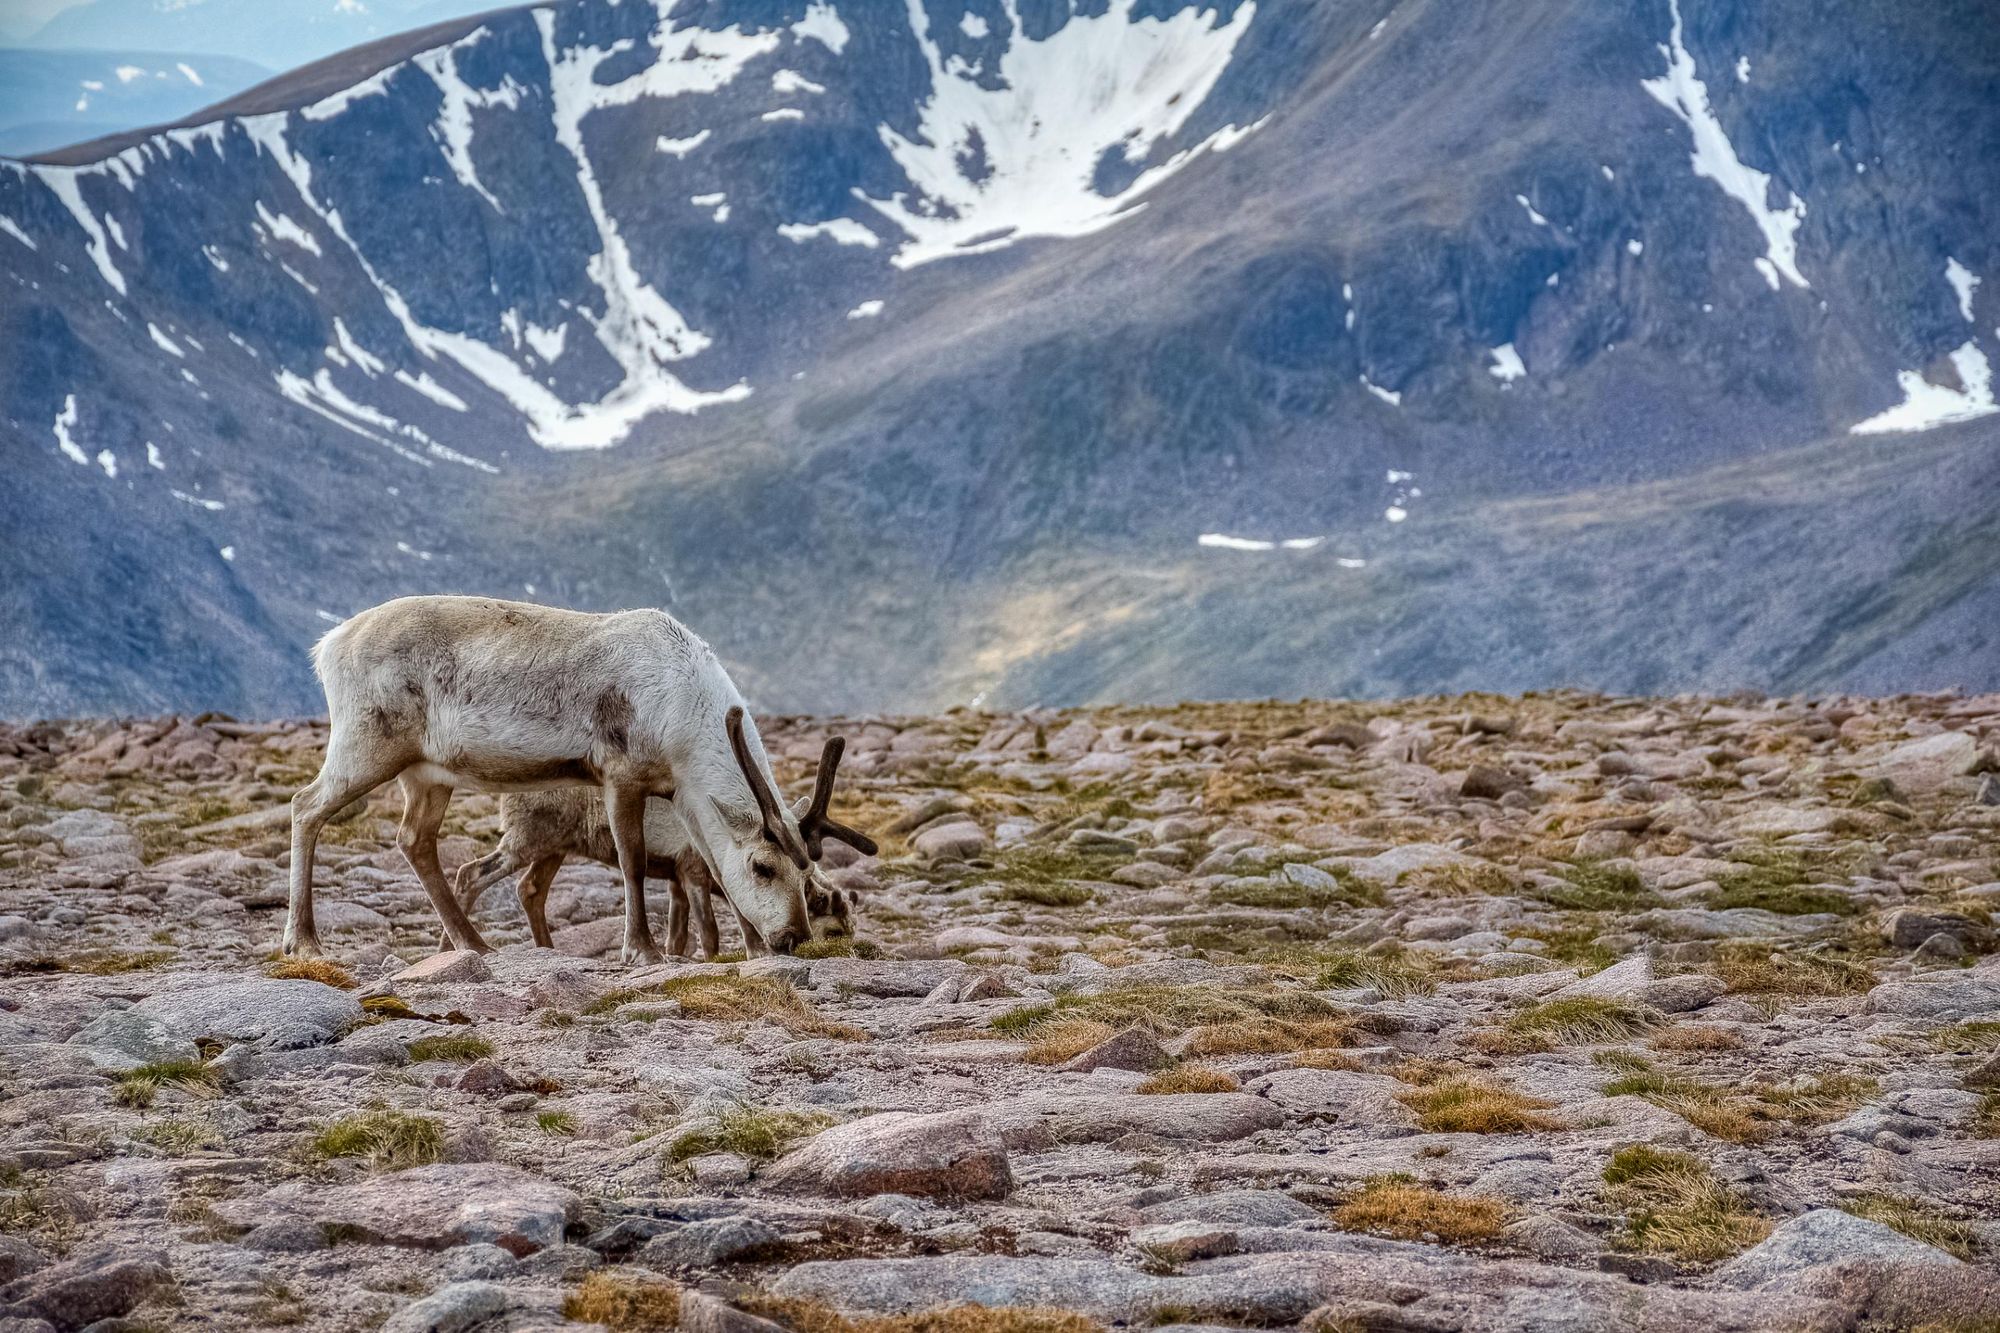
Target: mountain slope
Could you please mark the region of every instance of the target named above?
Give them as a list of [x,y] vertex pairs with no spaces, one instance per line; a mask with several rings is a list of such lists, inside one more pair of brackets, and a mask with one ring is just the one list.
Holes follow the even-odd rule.
[[31,352],[0,369],[0,406],[25,498],[2,522],[20,580],[0,595],[17,644],[0,646],[0,704],[12,712],[204,705],[268,711],[313,705],[303,648],[330,620],[397,592],[455,589],[604,606],[665,603],[713,639],[765,703],[794,708],[1580,684],[1625,689],[1992,684],[1990,524],[2000,430],[1988,369],[2000,337],[1990,220],[2000,202],[2000,43],[1972,3],[1890,15],[1870,6],[1536,2],[1478,12],[1416,0],[1284,12],[1252,4],[736,3],[677,10],[570,0],[378,44],[256,89],[213,121],[0,172],[9,274],[0,337]]

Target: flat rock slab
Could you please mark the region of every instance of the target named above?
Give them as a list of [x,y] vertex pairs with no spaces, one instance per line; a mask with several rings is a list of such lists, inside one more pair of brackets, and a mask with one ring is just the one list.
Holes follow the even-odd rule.
[[1385,1075],[1310,1068],[1284,1069],[1253,1079],[1245,1090],[1268,1099],[1293,1117],[1335,1120],[1342,1124],[1373,1130],[1416,1131],[1416,1114],[1394,1098],[1397,1092],[1407,1090],[1407,1085]]
[[929,1115],[894,1112],[881,1113],[829,1129],[778,1162],[762,1175],[764,1183],[772,1189],[860,1197],[889,1193],[952,1200],[1003,1199],[1014,1187],[1005,1144],[978,1110]]
[[160,1031],[191,1042],[206,1038],[252,1043],[263,1049],[284,1050],[320,1045],[338,1038],[363,1017],[360,1003],[348,993],[316,981],[297,979],[251,979],[185,988],[152,995],[127,1012],[129,1019],[148,1019],[158,1024]]
[[494,1163],[430,1165],[380,1175],[346,1186],[281,1185],[258,1198],[220,1203],[216,1212],[232,1224],[254,1227],[282,1218],[302,1218],[333,1234],[376,1243],[431,1249],[478,1243],[496,1244],[519,1257],[561,1242],[566,1225],[580,1215],[583,1200],[572,1191],[511,1166]]
[[903,1312],[952,1305],[1061,1308],[1103,1320],[1143,1324],[1169,1313],[1175,1323],[1279,1325],[1296,1322],[1323,1305],[1338,1302],[1378,1307],[1387,1327],[1509,1333],[1554,1329],[1684,1330],[1688,1333],[1765,1333],[1775,1327],[1828,1332],[1845,1326],[1845,1316],[1832,1303],[1790,1296],[1781,1310],[1753,1292],[1702,1292],[1639,1286],[1614,1275],[1463,1256],[1425,1246],[1353,1237],[1327,1237],[1329,1248],[1314,1252],[1262,1253],[1193,1263],[1179,1276],[1153,1276],[1101,1259],[1042,1259],[971,1255],[805,1263],[785,1274],[771,1288],[776,1295],[817,1299],[848,1311]]
[[985,1108],[985,1116],[1011,1149],[1042,1151],[1059,1145],[1105,1142],[1136,1133],[1168,1138],[1221,1142],[1239,1139],[1261,1130],[1279,1128],[1284,1122],[1284,1112],[1265,1098],[1241,1093],[1106,1096],[1081,1093],[1050,1092],[1004,1101]]
[[948,959],[913,961],[869,960],[850,958],[828,958],[811,963],[810,983],[813,988],[838,987],[860,994],[881,998],[926,996],[946,981],[961,977],[968,968],[962,960]]
[[1887,982],[1869,991],[1864,1002],[1865,1012],[1900,1015],[1907,1017],[1955,1021],[2000,1015],[2000,969],[1940,972],[1912,980]]

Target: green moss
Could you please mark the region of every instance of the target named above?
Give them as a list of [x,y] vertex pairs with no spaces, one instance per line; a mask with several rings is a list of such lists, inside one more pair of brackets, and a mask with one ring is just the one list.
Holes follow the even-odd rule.
[[1319,952],[1311,956],[1313,985],[1318,989],[1344,989],[1373,988],[1385,996],[1397,997],[1418,994],[1429,994],[1435,990],[1434,965],[1426,956],[1401,949],[1363,952],[1358,950],[1343,949]]
[[1520,890],[1527,896],[1566,910],[1599,911],[1632,911],[1659,905],[1662,900],[1645,888],[1636,871],[1631,866],[1593,861],[1579,861],[1563,867],[1558,873],[1563,883],[1557,885],[1531,884]]
[[573,1135],[578,1127],[575,1116],[566,1112],[552,1110],[539,1112],[536,1117],[537,1127],[544,1132],[555,1136],[566,1137]]
[[1754,1212],[1745,1199],[1716,1180],[1705,1163],[1690,1155],[1633,1145],[1614,1154],[1603,1171],[1609,1199],[1627,1210],[1625,1231],[1613,1239],[1622,1248],[1669,1255],[1687,1262],[1712,1262],[1742,1251],[1770,1234],[1772,1223]]

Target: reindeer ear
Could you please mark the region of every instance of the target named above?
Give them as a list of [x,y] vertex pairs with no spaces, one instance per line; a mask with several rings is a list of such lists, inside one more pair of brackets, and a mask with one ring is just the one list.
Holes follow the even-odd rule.
[[732,807],[711,795],[709,799],[716,813],[738,838],[748,839],[757,832],[762,822],[756,813],[738,806]]

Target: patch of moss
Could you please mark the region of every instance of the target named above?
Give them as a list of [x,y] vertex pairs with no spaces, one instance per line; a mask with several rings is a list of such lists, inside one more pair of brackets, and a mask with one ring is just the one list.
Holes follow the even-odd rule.
[[1523,895],[1565,910],[1625,912],[1656,906],[1663,900],[1644,887],[1635,869],[1628,865],[1586,860],[1569,863],[1557,872],[1562,883],[1555,885],[1529,883],[1519,890]]
[[1542,1039],[1558,1045],[1610,1043],[1628,1040],[1652,1028],[1659,1020],[1658,1014],[1634,1005],[1597,997],[1578,996],[1541,1002],[1517,1011],[1506,1020],[1505,1031],[1521,1036]]

